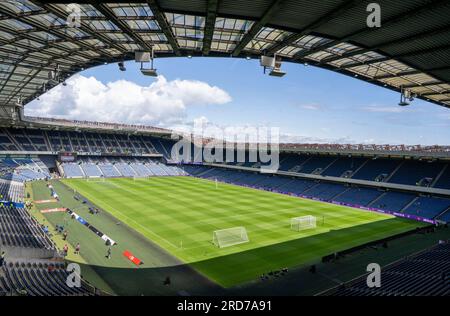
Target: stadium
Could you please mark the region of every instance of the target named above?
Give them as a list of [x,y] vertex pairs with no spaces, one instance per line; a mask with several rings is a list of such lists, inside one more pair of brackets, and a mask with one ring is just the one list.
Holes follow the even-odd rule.
[[[0,7],[0,296],[291,296],[450,296],[450,145],[395,145],[363,143],[255,141],[250,132],[239,139],[208,137],[163,126],[94,120],[28,115],[27,108],[42,110],[47,103],[35,103],[57,90],[71,87],[71,78],[94,68],[99,72],[109,65],[119,74],[137,62],[140,77],[155,77],[165,70],[153,67],[164,59],[237,59],[256,62],[272,80],[283,81],[291,72],[311,66],[384,91],[399,95],[393,113],[401,112],[422,101],[428,108],[446,111],[450,108],[450,2],[434,0],[380,1],[371,9],[371,1],[328,0],[324,1],[282,0],[187,0],[109,1],[1,1]],[[375,15],[372,26],[367,16],[381,8],[380,26]],[[446,135],[449,121],[433,133]],[[353,91],[343,91],[345,98],[351,100]]]

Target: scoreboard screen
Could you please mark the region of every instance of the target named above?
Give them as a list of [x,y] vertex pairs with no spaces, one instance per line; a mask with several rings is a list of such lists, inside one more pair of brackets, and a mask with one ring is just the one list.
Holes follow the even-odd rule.
[[70,152],[60,152],[59,155],[59,161],[64,162],[74,162],[76,159],[76,153]]

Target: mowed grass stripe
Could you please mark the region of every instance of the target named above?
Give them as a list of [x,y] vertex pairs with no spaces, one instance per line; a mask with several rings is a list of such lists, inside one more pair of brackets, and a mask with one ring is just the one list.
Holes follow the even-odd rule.
[[[109,179],[104,182],[90,182],[80,179],[63,180],[64,182],[119,219],[185,262],[192,264],[197,270],[223,286],[229,286],[254,279],[262,273],[285,266],[290,267],[316,260],[325,255],[370,241],[409,230],[419,226],[419,223],[394,218],[390,216],[304,199],[221,183],[216,187],[215,182],[189,177],[159,177],[136,181],[124,178]],[[211,244],[213,230],[243,226],[247,229],[250,240],[248,243],[220,249]],[[313,215],[317,217],[318,225],[317,229],[295,232],[290,230],[290,218],[303,215]]]

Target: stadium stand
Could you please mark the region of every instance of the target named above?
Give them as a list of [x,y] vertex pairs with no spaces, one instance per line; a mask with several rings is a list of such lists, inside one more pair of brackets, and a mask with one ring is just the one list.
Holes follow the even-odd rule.
[[69,178],[90,177],[102,177],[109,178],[113,177],[154,176],[182,176],[187,174],[182,169],[176,166],[168,166],[150,158],[130,158],[108,159],[104,158],[100,159],[91,157],[92,158],[81,158],[78,163],[68,162],[61,163],[65,177]]
[[3,246],[16,247],[26,247],[50,249],[54,248],[53,244],[49,237],[45,235],[40,226],[28,212],[23,208],[18,208],[14,206],[0,206],[0,241]]
[[333,199],[336,201],[341,202],[349,204],[354,204],[362,206],[367,206],[382,194],[379,190],[372,188],[354,188],[352,187],[347,190],[338,196]]
[[13,260],[3,265],[2,269],[3,275],[0,273],[0,291],[23,296],[82,296],[93,295],[92,291],[86,283],[82,282],[81,287],[70,287],[65,283],[69,276],[64,263],[50,262],[46,260],[24,261]]
[[416,215],[428,218],[433,218],[437,216],[444,211],[450,208],[450,199],[446,198],[434,197],[424,197],[420,196],[413,203],[404,209],[405,213]]
[[67,162],[62,164],[62,169],[63,167],[65,177],[70,178],[85,177],[85,174],[78,163],[67,163]]
[[450,168],[448,163],[444,168],[446,169],[444,170],[443,170],[436,182],[433,186],[437,188],[449,189],[450,191]]
[[[400,167],[393,175],[389,180],[389,182],[402,184],[417,185],[430,186],[433,181],[438,175],[442,170],[444,166],[442,163],[431,162],[413,161],[404,161]],[[423,181],[428,179],[428,181]]]
[[7,201],[15,202],[19,202],[23,201],[24,196],[23,191],[23,183],[2,179],[0,179],[0,194],[2,198],[2,200]]
[[100,169],[97,164],[89,162],[85,162],[87,163],[83,163],[80,165],[84,173],[87,177],[102,177],[103,175],[102,171]]
[[305,197],[332,202],[332,201],[351,205],[376,208],[391,211],[404,211],[406,213],[432,219],[438,216],[450,206],[450,199],[442,198],[434,196],[419,198],[416,194],[410,192],[392,191],[386,192],[376,188],[355,186],[355,185],[350,186],[340,183],[321,182],[316,180],[273,175],[270,176],[256,173],[239,170],[220,168],[210,168],[203,166],[183,166],[184,171],[192,176],[235,184],[243,186],[250,186],[256,188],[288,194],[300,195]]
[[336,160],[333,164],[321,174],[327,176],[340,177],[351,177],[354,172],[361,166],[369,160],[365,158],[353,158],[349,157],[347,158],[340,158]]
[[415,199],[416,195],[408,193],[402,192],[386,192],[381,195],[378,199],[373,201],[370,205],[372,207],[394,211],[400,211]]
[[325,295],[350,296],[446,296],[450,295],[450,243],[440,244],[428,250],[407,258],[383,268],[381,274],[382,286],[370,288],[367,285],[366,276],[361,277],[330,291],[323,293]]

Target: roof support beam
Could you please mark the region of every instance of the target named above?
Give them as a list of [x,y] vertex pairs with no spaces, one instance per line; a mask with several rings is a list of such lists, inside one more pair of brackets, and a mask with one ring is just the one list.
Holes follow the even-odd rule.
[[202,50],[204,55],[208,55],[210,50],[213,36],[214,32],[215,24],[217,16],[217,12],[219,3],[219,0],[208,0],[207,7],[205,26],[204,32],[203,43],[203,48]]
[[[396,24],[407,19],[409,19],[424,12],[427,12],[430,8],[437,9],[442,5],[444,6],[448,4],[448,0],[434,0],[418,8],[413,9],[407,12],[403,12],[381,23],[383,28]],[[294,59],[300,59],[304,57],[318,52],[334,46],[340,43],[350,41],[355,38],[373,32],[377,31],[366,27],[348,34],[342,38],[337,39],[323,45],[318,46],[310,50],[306,51],[302,51],[294,55]]]
[[147,0],[147,4],[148,4],[151,10],[159,25],[167,39],[174,52],[177,56],[181,56],[180,48],[177,42],[170,26],[164,14],[156,0]]
[[438,81],[436,82],[430,82],[424,83],[418,84],[420,83],[415,84],[411,84],[403,85],[403,88],[412,88],[427,87],[439,85],[444,84],[443,82]]
[[370,65],[381,62],[383,62],[393,59],[389,57],[381,57],[383,58],[379,58],[366,61],[362,62],[360,62],[348,63],[340,66],[339,69],[346,69],[355,67],[359,66]]
[[109,20],[113,23],[126,34],[135,41],[135,43],[140,45],[144,49],[150,51],[152,50],[152,46],[146,42],[144,41],[135,33],[133,31],[125,22],[118,19],[114,13],[106,4],[97,3],[92,5],[99,11]]
[[[51,29],[46,26],[34,21],[35,20],[24,19],[20,19],[20,21],[26,24],[31,26],[40,31],[46,32],[56,36],[59,38],[63,38],[69,42],[73,42],[76,41],[76,44],[80,46],[84,47],[90,50],[94,50],[96,48],[89,45],[75,39],[65,34]],[[7,15],[14,19],[14,14],[7,10],[1,7],[0,8],[0,13]],[[110,57],[112,57],[109,53],[99,50],[99,52]]]
[[439,92],[435,92],[423,93],[420,95],[425,96],[432,96],[437,95],[448,94],[450,93],[450,89],[446,89],[448,90],[443,90]]
[[[112,41],[106,36],[99,34],[101,32],[94,32],[90,27],[86,25],[84,21],[90,19],[84,19],[84,17],[81,21],[81,25],[80,29],[84,32],[91,35],[93,37],[109,46],[125,53],[127,52],[122,46],[117,44]],[[57,8],[50,5],[46,3],[40,3],[39,1],[35,0],[28,0],[30,1],[36,5],[40,6],[44,8],[51,13],[62,19],[66,19],[67,18],[67,14],[66,12],[62,12]],[[105,20],[104,17],[103,20]]]
[[[15,14],[15,18],[18,19],[25,17],[29,17],[43,14],[47,13],[47,11],[43,9],[39,9],[41,10],[23,12]],[[10,17],[6,16],[2,16],[1,18],[0,16],[0,21],[10,19]]]
[[376,76],[372,79],[379,80],[388,79],[401,77],[404,76],[415,75],[423,73],[425,71],[425,72],[429,73],[435,71],[449,70],[450,68],[450,66],[445,66],[443,67],[438,67],[429,69],[423,71],[415,70],[411,70],[399,72],[400,73],[382,75],[378,76]]
[[274,45],[267,49],[267,54],[271,55],[283,48],[290,45],[302,37],[311,33],[317,28],[325,24],[329,21],[341,15],[353,7],[365,1],[357,0],[350,0],[335,8],[308,25],[308,26],[299,32],[291,35],[286,38],[281,42]]
[[46,64],[39,68],[35,69],[35,71],[33,75],[30,75],[29,79],[23,82],[22,85],[18,85],[13,93],[10,95],[5,103],[8,104],[17,94],[21,92],[23,87],[25,87],[40,73],[43,68],[49,66],[50,64],[50,62]]
[[372,79],[377,80],[381,80],[395,78],[401,77],[403,76],[414,75],[422,73],[422,71],[414,70],[408,70],[410,71],[405,71],[393,74],[386,74],[384,75],[376,76]]
[[376,59],[365,62],[358,62],[345,64],[339,67],[343,69],[350,68],[363,65],[368,65],[392,59],[396,59],[400,57],[404,58],[407,57],[411,57],[424,54],[430,53],[439,50],[445,50],[450,49],[450,44],[447,44],[437,47],[422,49],[415,51],[395,55],[391,57],[392,56],[387,56],[383,58]]
[[274,0],[269,6],[266,10],[261,18],[253,24],[249,31],[245,34],[239,43],[235,48],[232,53],[234,57],[238,56],[241,52],[251,40],[255,38],[255,37],[260,31],[268,22],[274,14],[280,7],[283,1],[284,0]]
[[17,64],[16,64],[9,74],[4,82],[0,88],[0,93],[4,91],[3,90],[8,82],[10,80],[14,73],[17,67]]
[[[21,44],[9,44],[20,48],[27,49],[27,51],[26,52],[21,54],[16,51],[2,47],[0,47],[0,51],[3,52],[10,54],[19,54],[23,56],[25,56],[25,58],[30,57],[41,60],[45,60],[46,61],[51,58],[64,58],[70,61],[78,63],[80,61],[75,59],[71,58],[72,55],[77,53],[77,51],[68,52],[65,54],[59,54],[51,52],[48,51],[43,54],[47,54],[50,57],[46,59],[42,58],[44,57],[29,55],[33,53],[38,53],[45,49],[49,48],[50,47],[31,48]],[[60,65],[72,66],[69,64],[62,62],[58,62],[59,66]],[[6,42],[0,39],[0,44],[3,45],[9,45],[4,43]]]
[[320,62],[331,62],[342,59],[351,57],[375,50],[381,50],[389,47],[394,45],[398,45],[405,44],[409,42],[414,40],[418,40],[442,33],[446,33],[450,31],[450,25],[434,30],[418,33],[404,38],[383,42],[378,44],[373,48],[363,48],[355,50],[350,51],[338,56],[333,56],[325,58]]

